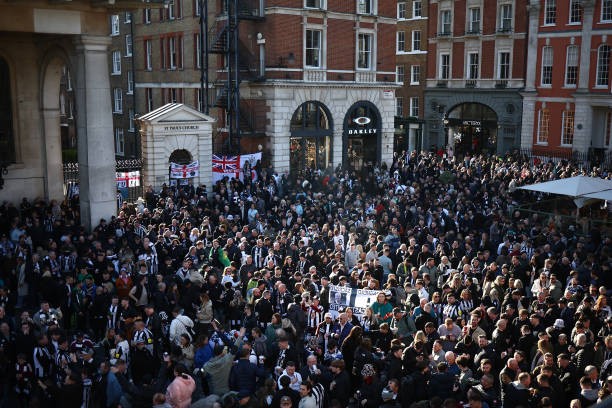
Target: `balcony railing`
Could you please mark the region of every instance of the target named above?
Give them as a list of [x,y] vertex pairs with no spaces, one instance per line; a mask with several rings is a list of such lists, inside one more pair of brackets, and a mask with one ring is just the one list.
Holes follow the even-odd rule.
[[477,84],[477,81],[475,80],[466,80],[465,83],[465,87],[468,88],[475,88]]
[[309,82],[325,82],[327,79],[327,72],[326,70],[314,69],[307,69],[305,70],[304,71],[304,81]]
[[466,36],[475,36],[480,35],[481,32],[480,29],[467,29],[465,33]]
[[502,89],[507,88],[508,86],[508,80],[497,80],[495,84],[495,88]]
[[376,73],[371,71],[360,71],[356,72],[356,82],[361,83],[372,83],[376,82]]
[[446,37],[450,37],[452,33],[451,32],[450,30],[446,31],[442,31],[437,33],[437,37],[441,37],[442,38]]
[[497,33],[502,34],[510,34],[513,32],[513,28],[510,26],[503,26],[497,28]]
[[448,86],[448,81],[444,80],[441,80],[436,83],[436,87],[441,88],[447,88]]

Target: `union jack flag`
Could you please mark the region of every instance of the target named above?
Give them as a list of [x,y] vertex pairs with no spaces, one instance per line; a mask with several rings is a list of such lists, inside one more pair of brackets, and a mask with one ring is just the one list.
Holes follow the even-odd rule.
[[239,171],[239,156],[222,156],[212,155],[212,163],[213,171],[217,172],[226,173],[233,173]]

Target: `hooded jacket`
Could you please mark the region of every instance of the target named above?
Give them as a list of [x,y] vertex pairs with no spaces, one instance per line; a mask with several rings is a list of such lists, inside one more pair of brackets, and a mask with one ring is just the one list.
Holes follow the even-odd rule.
[[185,373],[180,376],[176,377],[168,387],[166,393],[166,399],[172,408],[188,408],[191,404],[191,397],[196,388],[194,379]]

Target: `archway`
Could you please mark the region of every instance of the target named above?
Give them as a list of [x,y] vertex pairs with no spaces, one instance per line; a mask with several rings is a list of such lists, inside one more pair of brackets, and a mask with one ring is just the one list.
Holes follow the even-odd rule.
[[192,156],[190,152],[184,149],[177,149],[172,152],[169,158],[169,163],[174,163],[182,165],[187,165],[191,163],[192,161]]
[[[41,103],[44,135],[43,142],[43,158],[45,173],[45,193],[48,199],[63,200],[65,195],[72,196],[78,194],[79,170],[76,164],[69,168],[64,178],[64,170],[62,154],[62,120],[66,120],[66,116],[62,114],[62,110],[66,108],[67,95],[62,93],[62,85],[64,74],[67,70],[67,58],[63,58],[60,49],[49,53],[42,70],[41,93]],[[72,163],[77,163],[76,149],[73,154]]]
[[497,142],[498,118],[494,110],[486,105],[478,103],[462,103],[452,108],[448,113],[444,121],[447,137],[447,145],[453,147],[455,153],[459,155],[487,153],[496,153]]
[[370,168],[380,161],[381,153],[381,132],[382,121],[380,113],[374,104],[368,101],[359,101],[352,105],[345,116],[343,128],[343,161],[344,167],[354,170],[362,170]]
[[294,176],[300,172],[307,168],[314,169],[325,169],[331,164],[331,137],[333,133],[333,129],[332,118],[328,108],[323,104],[317,101],[308,101],[299,106],[294,113],[291,120],[290,129],[291,133],[290,144],[290,174]]

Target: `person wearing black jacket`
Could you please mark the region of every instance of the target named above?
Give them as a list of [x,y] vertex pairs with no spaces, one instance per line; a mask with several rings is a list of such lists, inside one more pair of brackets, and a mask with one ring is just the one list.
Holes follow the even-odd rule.
[[442,362],[437,365],[438,372],[431,375],[431,378],[429,384],[429,397],[432,398],[438,396],[443,399],[450,398],[454,393],[458,391],[458,383],[455,387],[455,376],[447,371],[448,370],[448,366],[446,362]]
[[343,408],[347,406],[351,395],[351,384],[349,375],[345,369],[345,362],[342,360],[333,360],[330,366],[333,376],[332,381],[330,384],[330,392],[332,396],[332,400],[336,398]]
[[299,393],[291,388],[290,385],[291,379],[287,376],[281,376],[279,380],[281,388],[276,392],[274,396],[270,405],[271,408],[280,408],[280,402],[283,396],[287,396],[291,399],[292,403],[292,407],[298,407],[300,399]]

